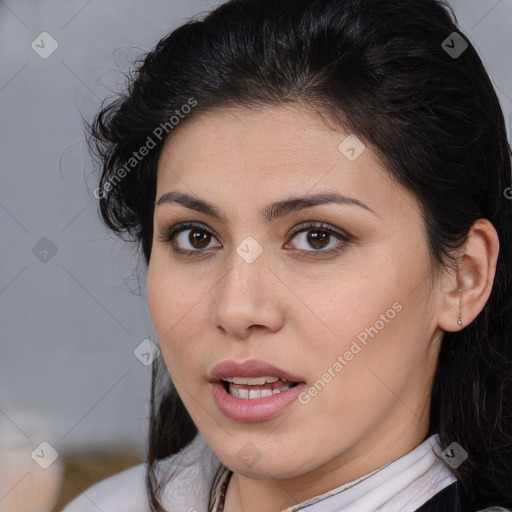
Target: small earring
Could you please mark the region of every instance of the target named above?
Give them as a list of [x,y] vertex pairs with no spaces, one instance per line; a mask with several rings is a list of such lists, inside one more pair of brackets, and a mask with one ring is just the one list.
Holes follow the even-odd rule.
[[[459,314],[457,321],[457,323],[459,327],[462,326],[461,314]],[[462,292],[462,289],[460,289],[458,290],[459,294]],[[459,298],[459,304],[461,299],[462,298]]]

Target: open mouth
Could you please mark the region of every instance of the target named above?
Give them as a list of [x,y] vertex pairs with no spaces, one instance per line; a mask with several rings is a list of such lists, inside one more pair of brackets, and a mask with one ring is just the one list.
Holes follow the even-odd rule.
[[231,420],[243,423],[265,421],[270,420],[278,416],[296,401],[299,395],[305,389],[306,384],[298,374],[289,373],[263,361],[254,360],[244,363],[238,363],[231,361],[225,361],[213,369],[209,377],[213,397],[221,413]]
[[262,376],[260,377],[226,377],[222,379],[222,384],[226,392],[235,398],[248,399],[255,399],[267,397],[281,393],[294,387],[299,383],[289,381],[285,379],[268,376]]

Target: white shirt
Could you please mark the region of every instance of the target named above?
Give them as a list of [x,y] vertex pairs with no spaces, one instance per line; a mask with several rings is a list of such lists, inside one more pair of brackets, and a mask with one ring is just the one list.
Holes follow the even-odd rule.
[[[353,481],[287,509],[282,512],[364,512],[413,512],[444,488],[456,481],[447,464],[435,455],[441,453],[438,435],[434,434],[414,449],[398,459]],[[166,476],[176,469],[176,474],[171,478],[162,495],[162,503],[171,512],[208,512],[208,502],[213,479],[220,465],[220,461],[199,432],[192,442],[180,452],[160,462],[161,468]],[[149,512],[149,507],[145,485],[145,464],[141,463],[102,481],[89,488],[66,507],[63,512]]]

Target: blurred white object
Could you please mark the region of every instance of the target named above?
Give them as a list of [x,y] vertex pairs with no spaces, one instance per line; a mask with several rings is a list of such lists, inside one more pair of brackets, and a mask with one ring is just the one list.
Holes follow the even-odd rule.
[[47,441],[45,435],[47,430],[42,419],[34,414],[17,415],[12,421],[0,413],[0,512],[51,512],[58,498],[62,482],[63,472],[63,465],[54,447]]

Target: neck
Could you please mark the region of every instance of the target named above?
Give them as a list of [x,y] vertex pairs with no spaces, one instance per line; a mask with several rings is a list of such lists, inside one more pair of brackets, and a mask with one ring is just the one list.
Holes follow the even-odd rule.
[[397,435],[396,429],[391,438],[401,440],[394,444],[382,442],[382,431],[373,439],[365,439],[364,447],[355,445],[321,466],[312,471],[294,478],[284,479],[276,479],[272,478],[260,479],[249,478],[234,472],[227,490],[224,512],[280,512],[289,507],[325,493],[353,481],[386,465],[401,457],[415,448],[425,440],[428,428],[422,423],[422,429],[412,429],[404,430],[401,435]]

